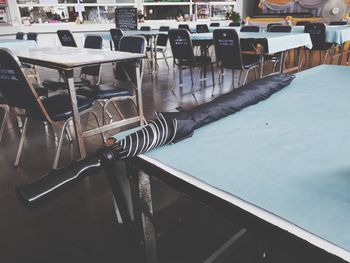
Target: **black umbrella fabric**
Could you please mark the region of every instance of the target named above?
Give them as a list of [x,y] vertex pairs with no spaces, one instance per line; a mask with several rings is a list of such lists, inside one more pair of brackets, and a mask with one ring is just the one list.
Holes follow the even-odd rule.
[[195,130],[203,126],[235,113],[247,107],[265,100],[275,93],[289,85],[295,77],[292,75],[279,74],[270,76],[248,84],[219,97],[207,103],[195,107],[187,111],[175,112],[155,112],[155,118],[142,128],[111,145],[98,150],[84,159],[77,161],[73,161],[70,165],[58,170],[53,170],[36,181],[27,185],[23,185],[16,188],[16,192],[19,199],[23,204],[29,207],[35,206],[49,198],[58,195],[87,176],[95,174],[102,169],[105,163],[133,158],[138,155],[159,147],[169,144],[178,142],[192,136]]

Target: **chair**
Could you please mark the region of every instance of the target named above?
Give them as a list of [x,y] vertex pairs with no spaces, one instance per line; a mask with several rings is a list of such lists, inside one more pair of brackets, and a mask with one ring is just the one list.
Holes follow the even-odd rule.
[[240,32],[260,32],[260,27],[258,26],[243,26],[240,30]]
[[[161,58],[160,58],[157,56],[156,55],[156,60],[157,66],[159,69],[158,61],[159,59],[164,59],[169,70],[169,65],[165,54],[167,50],[168,40],[168,34],[160,33],[162,34],[158,34],[156,38],[156,46],[155,46],[153,51],[156,52],[161,53],[163,57]],[[147,51],[151,51],[151,47],[147,47]]]
[[[216,29],[213,33],[215,53],[219,68],[221,69],[218,80],[218,82],[223,75],[223,70],[224,68],[232,70],[232,88],[234,88],[234,70],[240,70],[241,72],[239,80],[239,84],[241,83],[242,85],[246,84],[247,78],[250,70],[255,69],[259,66],[260,62],[260,58],[258,55],[242,54],[241,49],[240,40],[238,35],[235,29]],[[242,78],[242,71],[244,74],[243,81],[240,81]],[[256,80],[258,76],[255,74]],[[213,88],[213,93],[214,91],[215,85]]]
[[[81,70],[80,75],[80,79],[75,81],[74,82],[75,87],[88,86],[92,85],[91,81],[87,79],[87,75],[93,78],[94,80],[94,84],[99,84],[101,72],[100,71],[101,67],[102,66],[98,65],[96,66],[92,66],[82,67]],[[89,35],[85,38],[84,47],[84,48],[97,49],[102,49],[103,41],[102,37],[97,35]],[[43,80],[42,85],[48,89],[53,90],[64,89],[68,89],[68,84],[64,81]]]
[[305,26],[307,24],[311,23],[311,21],[298,21],[296,24],[296,26]]
[[[138,103],[137,96],[137,92],[139,92],[135,84],[137,76],[135,71],[136,67],[140,66],[140,78],[142,81],[143,67],[143,61],[141,60],[131,63],[116,63],[116,78],[121,81],[128,81],[131,85],[131,87],[119,87],[104,85],[97,85],[89,87],[82,87],[77,90],[77,94],[84,96],[97,101],[103,110],[103,123],[106,124],[106,115],[112,120],[112,115],[107,111],[107,107],[111,104],[115,109],[122,119],[126,119],[116,104],[117,101],[130,100],[137,110],[140,117],[141,116],[142,106]],[[141,36],[125,36],[120,39],[118,52],[119,51],[144,54],[146,53],[146,39]]]
[[39,35],[35,32],[31,32],[27,33],[27,40],[30,40],[37,41],[37,36]]
[[270,25],[268,32],[288,33],[292,32],[292,27],[287,25],[272,25],[271,27]]
[[[332,43],[327,43],[326,40],[326,27],[324,23],[310,23],[306,25],[305,26],[304,31],[305,33],[309,33],[312,41],[313,46],[311,50],[310,51],[310,66],[311,64],[311,52],[314,51],[325,51],[326,53],[324,58],[323,63],[325,63],[327,57],[330,52],[333,53],[334,46]],[[332,60],[332,57],[332,53],[331,58]],[[322,61],[319,62],[322,63]]]
[[199,33],[207,33],[209,32],[209,28],[208,28],[207,24],[197,24],[196,27],[196,32]]
[[77,45],[73,35],[72,34],[69,30],[57,30],[57,35],[59,39],[62,46],[71,47],[77,47]]
[[240,27],[241,25],[241,23],[239,22],[231,22],[229,25],[229,27]]
[[[195,91],[195,85],[201,72],[205,68],[210,65],[211,66],[213,87],[215,85],[213,64],[210,57],[206,56],[195,56],[194,54],[193,47],[189,31],[185,29],[171,29],[168,34],[173,55],[174,64],[179,70],[179,76],[181,81],[182,74],[182,70],[189,68],[191,77],[192,89],[192,95]],[[199,67],[196,82],[193,81],[193,68]],[[174,74],[174,78],[172,88],[172,92],[175,85],[175,71]]]
[[267,25],[267,27],[266,31],[269,32],[271,27],[273,26],[282,25],[282,23],[271,23]]
[[[16,115],[25,118],[22,133],[16,158],[14,164],[15,168],[18,166],[23,146],[29,119],[45,122],[55,126],[63,124],[53,165],[54,170],[57,167],[65,131],[67,125],[72,119],[71,101],[68,95],[57,95],[49,97],[45,99],[40,99],[36,91],[22,70],[19,60],[9,51],[5,49],[0,49],[0,54],[1,68],[8,70],[7,78],[0,78],[0,88],[8,106],[15,109]],[[81,114],[90,112],[93,105],[92,101],[93,100],[81,97],[77,97],[77,101],[78,109]],[[96,120],[97,122],[97,117],[94,113]]]
[[[121,38],[123,35],[123,33],[121,29],[117,28],[112,28],[114,29],[110,29],[110,33],[114,47],[114,50],[117,51],[119,47],[119,42]],[[112,51],[112,48],[111,49]]]
[[220,27],[220,23],[214,22],[212,23],[210,23],[210,27]]
[[5,99],[1,93],[0,94],[0,108],[2,108],[4,112],[4,115],[1,123],[0,130],[0,143],[2,140],[5,129],[5,127],[9,117],[9,106],[7,104]]
[[139,30],[142,31],[151,31],[151,27],[149,26],[141,26]]
[[178,27],[178,29],[186,29],[190,34],[191,32],[190,28],[188,24],[179,24]]
[[345,25],[349,24],[345,21],[333,21],[328,24],[331,26],[339,26]]
[[168,32],[170,29],[170,27],[168,26],[160,26],[159,29],[160,32]]
[[24,40],[24,33],[22,32],[17,32],[16,35],[16,39],[19,40]]

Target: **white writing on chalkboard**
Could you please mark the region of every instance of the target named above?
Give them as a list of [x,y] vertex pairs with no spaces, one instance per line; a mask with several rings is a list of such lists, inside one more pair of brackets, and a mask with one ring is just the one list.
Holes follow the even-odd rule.
[[115,11],[115,17],[116,27],[121,29],[124,30],[137,30],[137,9],[135,8],[116,8]]

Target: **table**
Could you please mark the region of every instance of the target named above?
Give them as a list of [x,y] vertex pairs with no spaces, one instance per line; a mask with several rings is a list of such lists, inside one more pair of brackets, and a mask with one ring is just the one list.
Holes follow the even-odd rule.
[[[326,42],[331,43],[335,43],[339,45],[344,43],[348,41],[350,41],[350,26],[326,26]],[[303,33],[304,31],[304,26],[294,26],[293,25],[292,32],[297,33]]]
[[[180,185],[186,193],[195,195],[199,191],[206,193],[205,197],[198,194],[206,203],[215,198],[228,203],[233,208],[237,207],[255,217],[257,222],[264,221],[291,234],[295,238],[308,242],[323,251],[350,262],[350,178],[349,174],[350,160],[350,105],[348,101],[350,91],[348,87],[350,71],[349,67],[330,65],[322,65],[296,74],[296,79],[287,87],[266,100],[197,130],[192,137],[175,144],[155,149],[128,162],[140,179],[140,192],[152,215],[151,195],[148,175],[173,185]],[[144,219],[145,236],[150,237],[152,228],[146,228],[151,222]]]
[[7,48],[11,50],[27,48],[35,48],[37,47],[37,43],[33,40],[26,40],[8,39],[0,39],[0,48]]
[[14,51],[15,55],[17,55],[20,61],[26,63],[59,70],[65,74],[69,88],[69,92],[72,104],[74,125],[79,151],[82,158],[86,156],[85,146],[83,142],[83,137],[94,135],[112,129],[118,128],[133,123],[138,122],[142,125],[144,121],[142,105],[141,83],[140,72],[139,68],[136,68],[137,85],[137,97],[139,108],[139,116],[126,119],[116,122],[84,132],[82,132],[79,112],[78,112],[76,95],[73,72],[74,68],[87,66],[98,65],[105,63],[119,62],[134,61],[138,59],[143,59],[145,56],[141,54],[125,52],[100,50],[69,47],[44,47],[46,48],[24,49],[19,49]]

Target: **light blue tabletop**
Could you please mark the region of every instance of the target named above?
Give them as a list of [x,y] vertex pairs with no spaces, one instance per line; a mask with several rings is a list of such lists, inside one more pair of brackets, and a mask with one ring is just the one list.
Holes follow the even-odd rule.
[[[141,35],[145,36],[149,36],[149,37],[157,35],[161,33],[161,34],[165,34],[169,33],[165,31],[153,30],[149,31],[131,30],[125,30],[127,31],[123,31],[123,35],[126,36]],[[102,37],[104,41],[113,41],[109,32],[99,32],[97,33],[90,33],[84,34],[84,38],[85,37],[89,35],[98,35]]]
[[[268,44],[268,53],[272,54],[300,47],[305,46],[312,49],[312,42],[309,34],[301,33],[271,33],[261,32],[257,33],[245,32],[238,32],[240,38],[243,39],[251,38],[256,39],[266,39]],[[191,34],[191,39],[194,41],[209,40],[213,40],[213,33],[202,33],[200,34]]]
[[25,40],[7,39],[0,39],[0,48],[7,48],[11,50],[22,49],[31,48],[35,48],[37,47],[37,43],[33,40]]
[[[350,26],[326,26],[326,42],[331,43],[342,44],[346,42],[346,41],[350,41]],[[304,32],[304,26],[294,26],[293,28],[293,32],[296,33],[300,33]]]
[[300,237],[350,262],[350,108],[350,87],[350,67],[323,65],[297,74],[290,86],[275,94],[270,98],[235,114],[208,125],[195,131],[194,136],[178,143],[150,151],[142,157],[166,169],[182,179],[249,210],[251,206],[256,207],[255,214]]

